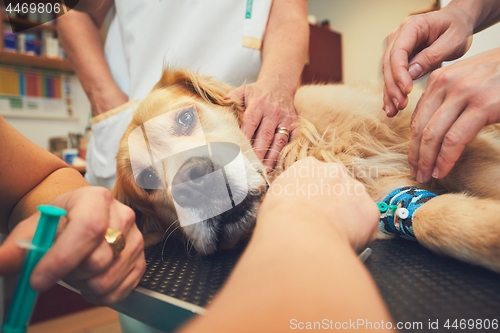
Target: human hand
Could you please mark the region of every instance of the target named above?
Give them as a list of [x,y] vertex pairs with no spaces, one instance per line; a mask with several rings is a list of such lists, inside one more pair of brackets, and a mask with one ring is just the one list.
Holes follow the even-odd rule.
[[443,10],[407,17],[400,26],[387,37],[387,48],[383,57],[384,93],[384,110],[390,118],[407,106],[408,100],[407,95],[412,91],[412,81],[421,77],[440,65],[442,61],[457,59],[464,54],[470,46],[474,25],[469,16],[456,6],[448,5]]
[[[97,187],[84,187],[57,197],[50,204],[66,209],[69,214],[60,220],[60,230],[63,230],[56,239],[52,247],[40,261],[34,270],[31,279],[31,286],[38,291],[44,291],[61,279],[78,289],[86,299],[94,303],[107,305],[125,298],[138,283],[145,269],[145,264],[142,236],[135,224],[135,216],[132,210],[114,199],[106,189]],[[17,225],[0,248],[0,274],[8,274],[19,270],[22,264],[24,250],[15,244],[17,240],[32,239],[40,214],[34,214]],[[108,227],[121,231],[126,241],[125,249],[115,258],[111,248],[103,238]]]
[[421,183],[427,182],[432,178],[443,178],[448,174],[460,156],[466,146],[484,126],[500,122],[500,97],[498,93],[500,89],[500,47],[435,71],[430,76],[424,93],[419,101],[412,117],[411,126],[410,149],[408,158],[411,166],[412,175]]
[[91,104],[91,112],[94,117],[100,114],[104,113],[128,102],[128,96],[124,93],[116,86],[107,88],[103,91],[100,90],[91,92],[89,95],[89,99]]
[[[259,80],[252,84],[240,86],[228,93],[227,97],[242,102],[246,107],[241,124],[241,129],[246,136],[251,140],[253,139],[253,148],[258,158],[262,160],[264,165],[269,168],[273,168],[282,150],[293,136],[293,132],[297,126],[297,114],[294,105],[294,93],[278,82],[273,80]],[[287,128],[290,134],[290,137],[282,133],[276,133],[276,128]]]
[[258,214],[266,214],[274,210],[279,210],[284,212],[295,219],[302,219],[308,223],[312,220],[317,221],[324,221],[345,237],[353,248],[358,250],[371,241],[375,239],[378,228],[379,212],[375,203],[366,192],[364,185],[348,175],[347,170],[339,164],[321,162],[314,158],[309,157],[295,163],[278,177],[273,182],[268,190],[264,201]]

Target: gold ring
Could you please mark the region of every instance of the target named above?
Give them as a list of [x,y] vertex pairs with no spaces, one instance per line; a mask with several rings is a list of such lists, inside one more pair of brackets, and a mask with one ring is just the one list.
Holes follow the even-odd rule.
[[124,248],[126,243],[125,244],[125,239],[122,233],[122,232],[119,231],[111,228],[107,228],[106,231],[105,238],[106,242],[110,245],[113,251],[114,256],[116,257]]
[[290,134],[290,133],[288,129],[284,127],[278,127],[275,132],[276,135],[278,133],[286,135],[288,138]]

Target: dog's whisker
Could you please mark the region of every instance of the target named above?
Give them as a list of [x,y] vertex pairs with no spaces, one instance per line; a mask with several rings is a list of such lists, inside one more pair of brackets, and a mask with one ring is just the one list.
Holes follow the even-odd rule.
[[[162,245],[162,253],[161,251],[162,262],[165,263],[164,259],[164,250],[167,242],[169,238],[173,233],[174,232],[179,228],[180,228],[180,224],[179,224],[169,233]],[[176,224],[174,223],[178,221],[177,219],[172,225]]]
[[275,161],[276,161],[280,158],[275,159],[267,158],[263,158],[263,161],[270,161],[268,160]]
[[[192,250],[193,250],[194,244],[194,243],[189,240],[188,241],[189,246],[188,251],[188,255],[190,255]],[[197,253],[195,257],[198,255]]]
[[190,251],[190,245],[191,243],[189,239],[187,239],[186,242],[186,253],[189,257]]
[[[253,150],[258,150],[256,151],[261,150],[271,151],[277,153],[278,153],[279,156],[282,156],[283,154],[284,153],[275,149],[267,148],[258,148],[260,149],[255,149]],[[245,151],[244,155],[246,153]]]
[[253,148],[254,150],[259,151],[263,150],[272,151],[280,153],[281,152],[275,149],[273,149],[269,147],[267,148]]
[[250,148],[241,152],[244,154],[248,152],[253,151],[253,150],[254,149]]
[[253,138],[248,140],[253,143],[254,142],[257,140]]
[[180,224],[178,225],[170,232],[166,238],[165,237],[164,243],[166,243],[171,235],[179,228],[180,228]]
[[178,220],[175,221],[169,225],[167,229],[165,231],[162,237],[162,241],[164,240],[165,236],[171,227],[172,228],[174,225],[175,227],[176,222],[180,221]]
[[281,157],[282,153],[283,152],[273,149],[269,148],[265,148],[253,149],[254,148],[241,152],[244,154],[245,154],[251,151],[255,150],[260,151],[258,150],[263,150],[277,152]]

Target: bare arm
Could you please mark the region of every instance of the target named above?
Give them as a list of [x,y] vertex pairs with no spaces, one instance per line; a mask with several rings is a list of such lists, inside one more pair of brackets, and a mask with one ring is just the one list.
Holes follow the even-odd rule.
[[294,95],[297,88],[300,84],[301,75],[306,61],[309,38],[309,28],[307,20],[307,1],[303,0],[274,0],[272,6],[268,24],[265,35],[262,53],[263,64],[257,80],[275,80],[279,82],[289,94]]
[[128,98],[118,87],[114,81],[104,55],[98,28],[101,24],[112,3],[112,0],[107,0],[100,6],[98,10],[91,13],[85,13],[73,10],[60,17],[58,23],[58,28],[59,38],[64,49],[75,70],[80,81],[91,103],[93,117],[114,108],[126,102]]
[[71,168],[60,159],[32,143],[9,125],[4,118],[0,116],[0,142],[2,142],[2,151],[0,155],[0,231],[7,234],[9,227],[13,228],[18,222],[35,212],[37,204],[48,202],[60,194],[82,186],[88,185],[77,171]]
[[[339,322],[354,321],[358,318],[364,318],[372,322],[391,322],[390,317],[371,277],[350,247],[341,236],[316,224],[305,223],[320,220],[313,211],[306,216],[291,215],[287,209],[260,218],[259,223],[268,223],[267,230],[261,230],[254,237],[239,265],[223,290],[214,300],[206,316],[199,318],[182,332],[289,332],[294,318],[300,321],[321,322],[324,318]],[[303,219],[300,225],[293,223],[299,218]]]
[[[131,209],[115,200],[109,191],[103,188],[89,186],[77,171],[69,167],[59,158],[30,142],[0,117],[0,141],[2,145],[0,159],[0,232],[8,233],[8,223],[11,230],[9,236],[0,247],[0,275],[8,274],[19,271],[25,252],[15,243],[19,240],[32,239],[39,215],[34,214],[38,205],[48,203],[66,209],[69,215],[59,223],[65,229],[56,240],[53,247],[35,268],[31,281],[33,288],[42,291],[48,288],[62,278],[76,286],[88,300],[97,303],[109,304],[125,297],[138,283],[145,269],[142,236],[135,224],[135,215]],[[104,235],[108,227],[121,231],[126,240],[126,247],[116,259],[110,247],[104,240]]]
[[[357,258],[354,248],[358,249],[375,237],[379,211],[366,193],[347,195],[348,186],[363,186],[351,178],[344,176],[328,178],[296,177],[298,168],[309,168],[324,167],[341,172],[340,166],[333,164],[325,164],[309,158],[298,162],[273,182],[259,212],[256,230],[248,247],[228,281],[209,307],[207,315],[198,317],[181,332],[289,332],[294,326],[293,318],[299,321],[321,321],[326,318],[336,322],[354,321],[358,318],[364,318],[372,322],[389,323],[391,319],[370,275]],[[333,186],[346,189],[342,195],[313,195],[309,198],[299,190],[304,183],[308,189],[312,186]]]
[[293,103],[295,92],[298,87],[307,55],[309,36],[309,27],[307,21],[307,2],[303,0],[275,0],[272,4],[271,10],[264,38],[262,53],[262,66],[257,82],[237,88],[230,93],[230,97],[243,100],[247,107],[242,120],[241,129],[249,139],[255,138],[253,147],[258,157],[263,160],[266,167],[274,167],[280,152],[287,143],[289,138],[283,134],[275,134],[275,130],[279,127],[287,128],[291,134],[296,126],[297,115]]
[[500,21],[500,4],[495,0],[485,0],[481,1],[465,0],[454,0],[455,4],[456,5],[462,8],[465,13],[470,12],[474,13],[474,34]]

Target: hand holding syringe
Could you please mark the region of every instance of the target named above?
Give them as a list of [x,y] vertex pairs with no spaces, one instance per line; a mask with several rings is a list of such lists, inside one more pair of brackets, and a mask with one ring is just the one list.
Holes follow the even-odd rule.
[[38,293],[30,287],[30,278],[33,270],[39,261],[51,247],[55,237],[60,217],[66,215],[66,210],[54,206],[42,205],[37,208],[41,213],[37,228],[35,233],[19,279],[10,305],[7,311],[4,324],[2,327],[2,332],[7,333],[22,333],[26,332],[36,298]]

